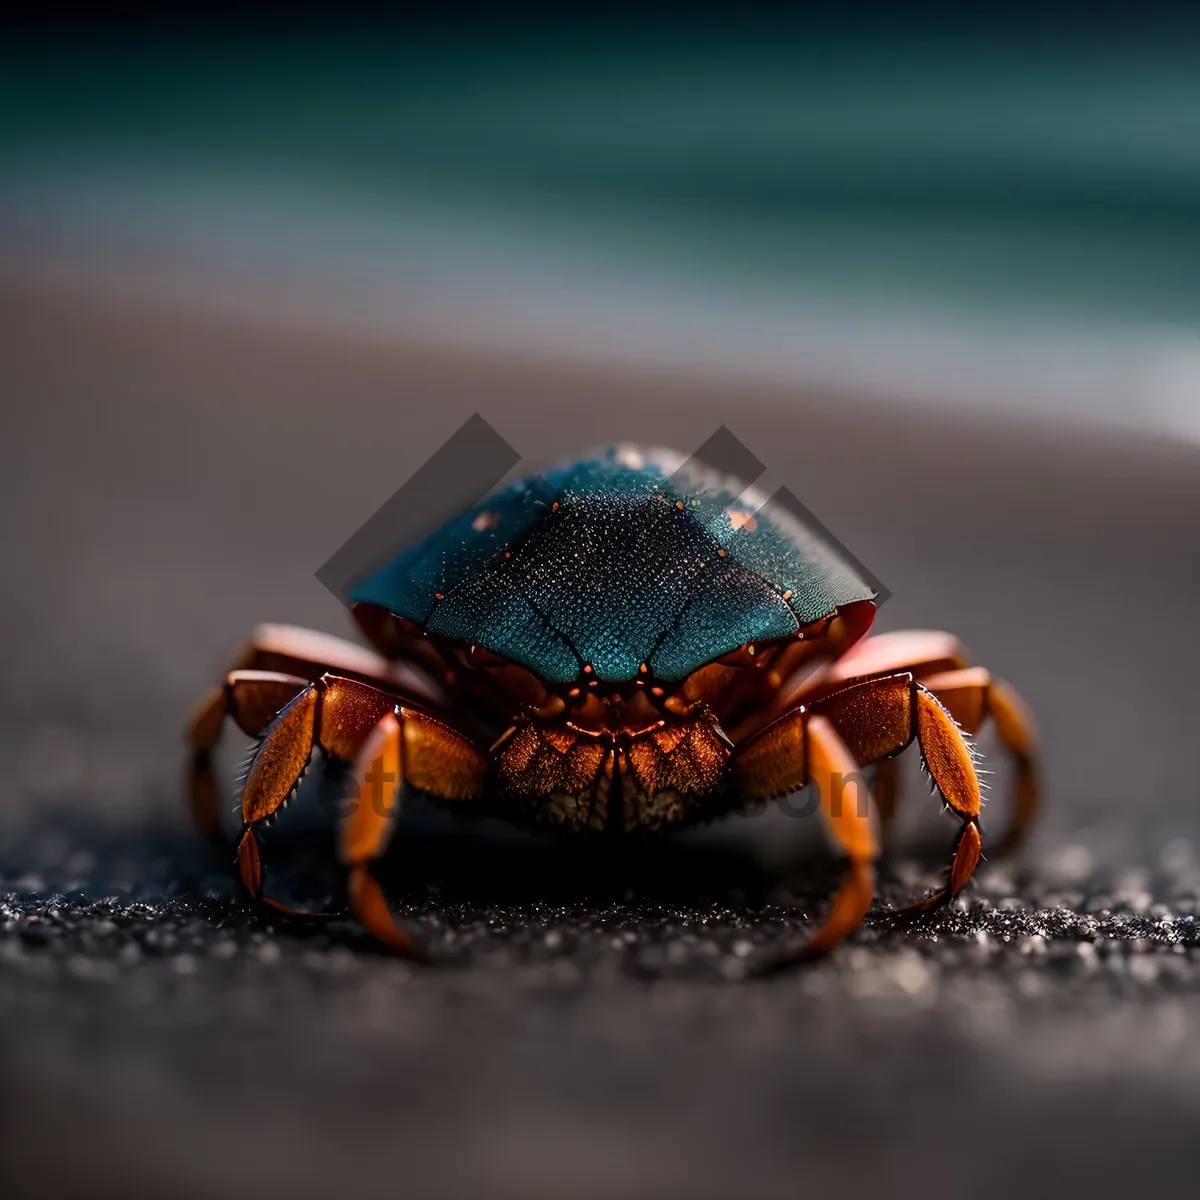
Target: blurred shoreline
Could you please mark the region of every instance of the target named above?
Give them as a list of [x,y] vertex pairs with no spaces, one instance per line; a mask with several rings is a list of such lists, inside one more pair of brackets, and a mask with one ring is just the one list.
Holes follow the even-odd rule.
[[392,344],[416,344],[462,354],[500,355],[584,368],[629,370],[836,394],[846,401],[952,411],[1045,427],[1200,443],[1200,333],[1185,325],[1029,318],[998,320],[932,306],[864,306],[832,297],[774,296],[716,284],[699,287],[685,275],[610,269],[588,253],[542,253],[511,238],[464,237],[434,224],[357,221],[343,210],[291,210],[272,220],[268,208],[218,199],[208,211],[195,195],[182,207],[91,205],[50,194],[18,198],[0,195],[0,279],[226,314],[228,318]]
[[1192,62],[1193,25],[1156,25],[1145,13],[1116,24],[1093,13],[1068,37],[1016,21],[1009,6],[1001,19],[856,27],[800,20],[779,25],[608,23],[586,40],[543,23],[404,24],[325,35],[300,27],[199,38],[61,39],[0,49],[0,270],[342,332],[580,365],[621,366],[776,385],[1031,422],[1200,441],[1200,303],[1191,268],[1200,256],[1200,79]]

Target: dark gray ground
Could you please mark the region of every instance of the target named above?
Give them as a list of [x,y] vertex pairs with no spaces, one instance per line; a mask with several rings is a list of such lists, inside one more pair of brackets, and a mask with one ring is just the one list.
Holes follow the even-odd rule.
[[[798,1194],[1013,1194],[1016,1189],[1101,1195],[1194,1186],[1200,1074],[1197,1016],[1200,813],[1194,776],[1200,457],[1194,450],[1008,427],[714,383],[590,374],[297,333],[10,282],[0,290],[0,498],[6,571],[0,789],[0,1194],[116,1196],[706,1196]],[[692,447],[724,421],[891,586],[881,627],[948,626],[1024,692],[1042,721],[1047,809],[1025,858],[991,866],[959,909],[897,931],[878,918],[829,963],[765,983],[738,980],[762,947],[802,933],[833,879],[808,825],[773,812],[683,841],[605,853],[453,828],[416,812],[390,866],[398,904],[428,937],[440,966],[424,970],[380,956],[351,927],[269,928],[246,911],[222,854],[194,842],[178,810],[179,731],[190,705],[257,619],[289,620],[344,631],[345,618],[312,571],[476,408],[532,460],[624,435]],[[920,891],[944,860],[951,831],[915,782],[886,889],[894,898]],[[310,843],[278,827],[270,848],[288,886],[307,890]]]

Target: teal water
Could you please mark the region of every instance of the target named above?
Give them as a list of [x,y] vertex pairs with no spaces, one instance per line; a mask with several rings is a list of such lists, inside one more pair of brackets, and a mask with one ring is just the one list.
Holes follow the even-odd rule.
[[236,226],[238,211],[303,212],[315,204],[346,219],[297,229],[299,239],[347,237],[359,223],[440,237],[469,260],[473,242],[514,245],[526,259],[578,252],[587,261],[773,297],[835,295],[883,306],[920,304],[990,313],[1052,312],[1192,327],[1200,316],[1200,75],[1189,44],[1098,42],[1049,50],[981,38],[949,43],[808,39],[794,29],[783,37],[611,40],[592,42],[468,39],[450,34],[177,45],[166,42],[53,51],[10,48],[0,69],[0,197],[37,195],[67,209],[182,220],[182,197],[219,198],[221,218]]

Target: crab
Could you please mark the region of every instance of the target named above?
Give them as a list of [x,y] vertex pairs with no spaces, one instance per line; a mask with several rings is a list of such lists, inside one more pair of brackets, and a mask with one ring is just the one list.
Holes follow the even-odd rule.
[[[825,827],[846,866],[823,922],[789,959],[814,959],[858,928],[874,899],[879,846],[896,798],[896,757],[915,741],[933,786],[959,824],[945,884],[895,913],[922,913],[961,893],[982,858],[981,785],[972,737],[989,718],[1013,766],[1015,804],[999,850],[1017,844],[1037,803],[1032,720],[1013,687],[969,661],[956,637],[939,631],[869,634],[879,593],[863,572],[800,518],[741,483],[668,451],[615,447],[521,481],[494,494],[365,576],[351,591],[353,616],[373,648],[286,626],[261,626],[226,678],[200,705],[190,726],[189,796],[196,822],[210,834],[220,827],[212,753],[227,718],[258,743],[242,787],[236,858],[241,881],[253,900],[288,915],[306,916],[267,893],[258,833],[290,801],[315,752],[348,765],[353,783],[336,822],[350,911],[370,934],[400,956],[422,957],[421,944],[394,916],[372,868],[389,844],[404,796],[415,790],[453,809],[574,835],[621,836],[674,829],[754,807],[813,783]],[[875,765],[870,790],[861,770]]]

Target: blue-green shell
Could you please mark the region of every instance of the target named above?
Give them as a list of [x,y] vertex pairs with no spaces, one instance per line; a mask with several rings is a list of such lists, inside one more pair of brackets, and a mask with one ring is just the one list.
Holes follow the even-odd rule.
[[676,475],[682,457],[668,452],[621,446],[517,482],[462,514],[373,572],[352,590],[351,600],[377,604],[438,634],[489,650],[530,669],[547,682],[566,683],[579,678],[587,665],[601,681],[633,680],[644,663],[659,680],[678,681],[708,662],[747,643],[786,636],[851,601],[874,598],[876,590],[824,540],[777,504],[747,523],[732,515],[747,507],[742,483],[702,471]]

